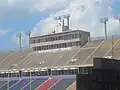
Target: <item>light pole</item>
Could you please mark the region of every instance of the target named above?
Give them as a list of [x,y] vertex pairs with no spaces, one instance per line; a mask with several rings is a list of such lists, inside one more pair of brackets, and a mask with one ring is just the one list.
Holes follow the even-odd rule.
[[108,18],[106,17],[101,19],[100,18],[100,23],[103,23],[104,25],[105,37],[107,40],[107,26]]
[[21,51],[22,45],[22,33],[20,33],[17,35],[15,36],[19,38],[19,47]]
[[28,35],[29,43],[29,49],[30,47],[30,41],[31,31],[27,32],[26,35]]
[[119,29],[120,27],[120,14],[117,15],[116,16],[115,14],[114,19],[119,21]]

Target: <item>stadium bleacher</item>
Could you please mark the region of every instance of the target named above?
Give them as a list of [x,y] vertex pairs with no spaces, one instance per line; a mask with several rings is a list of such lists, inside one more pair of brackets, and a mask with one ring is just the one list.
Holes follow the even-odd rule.
[[71,85],[75,80],[76,79],[72,79],[68,78],[70,79],[64,79],[60,80],[57,84],[56,82],[56,85],[55,85],[49,89],[52,90],[66,90],[70,84]]
[[[114,38],[113,41],[110,39],[106,40],[102,40],[93,42],[89,42],[84,46],[80,48],[74,48],[63,50],[59,50],[43,51],[45,52],[27,50],[23,51],[7,52],[0,52],[0,70],[7,70],[20,69],[18,70],[24,69],[29,70],[27,69],[34,68],[46,68],[44,67],[50,68],[69,66],[70,66],[74,67],[75,65],[79,66],[80,65],[85,65],[92,64],[93,62],[93,58],[96,57],[105,57],[114,55],[114,58],[119,59],[120,59],[120,38]],[[15,80],[10,80],[9,82],[9,86],[10,90],[18,90],[19,87],[22,90],[30,90],[30,86],[32,89],[33,90],[47,90],[49,87],[49,90],[61,90],[59,89],[66,90],[75,90],[75,84],[76,86],[75,79],[71,78],[56,78],[49,76],[52,78],[50,78],[43,76],[46,78],[41,78],[43,77],[42,75],[38,78],[33,78],[30,80],[29,76],[27,79],[23,78],[19,78]],[[7,90],[8,84],[7,78],[6,80],[1,80],[0,83],[0,90]],[[31,85],[30,83],[31,80]],[[113,46],[112,44],[113,42]],[[60,68],[56,68],[58,69]],[[37,77],[37,74],[36,75]]]
[[76,80],[74,83],[69,86],[66,90],[76,90]]

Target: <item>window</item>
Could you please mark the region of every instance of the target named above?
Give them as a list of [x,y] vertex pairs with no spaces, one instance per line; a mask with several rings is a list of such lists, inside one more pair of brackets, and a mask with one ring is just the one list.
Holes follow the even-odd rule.
[[75,34],[75,38],[78,38],[78,34]]
[[36,40],[33,40],[33,43],[36,43]]
[[73,33],[72,35],[72,39],[74,39],[75,38]]
[[58,36],[58,40],[63,40],[63,36]]
[[40,39],[39,40],[38,38],[37,43],[40,43]]
[[64,37],[64,40],[68,40],[68,36],[66,34]]
[[73,38],[72,37],[71,35],[68,35],[68,38],[69,40]]

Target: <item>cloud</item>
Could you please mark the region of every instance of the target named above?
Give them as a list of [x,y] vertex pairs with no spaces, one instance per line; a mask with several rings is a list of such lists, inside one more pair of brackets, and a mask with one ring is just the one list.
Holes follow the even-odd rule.
[[8,0],[8,7],[13,8],[21,8],[29,10],[27,11],[36,12],[41,12],[47,10],[54,9],[58,9],[62,7],[60,6],[67,6],[65,5],[71,1],[73,0]]
[[[112,19],[111,18],[113,15],[113,11],[112,7],[111,7],[114,0],[72,0],[69,2],[69,6],[68,4],[64,9],[60,10],[55,13],[51,12],[47,18],[43,20],[42,20],[38,23],[36,25],[33,29],[32,32],[33,32],[32,34],[33,36],[36,35],[51,33],[55,28],[56,30],[56,21],[53,20],[54,17],[57,16],[65,14],[70,13],[71,16],[70,21],[70,28],[73,29],[78,29],[85,30],[91,32],[91,35],[95,37],[99,36],[103,36],[104,35],[103,24],[99,22],[99,19],[107,16],[110,18],[109,22],[107,26],[108,26],[108,30],[109,34],[115,33],[118,29],[118,25],[117,21],[115,21]],[[56,7],[58,6],[54,7],[52,8],[58,8]],[[59,31],[61,31],[60,28]]]
[[11,31],[10,29],[4,30],[6,29],[0,29],[0,37],[2,37],[7,34],[7,33]]

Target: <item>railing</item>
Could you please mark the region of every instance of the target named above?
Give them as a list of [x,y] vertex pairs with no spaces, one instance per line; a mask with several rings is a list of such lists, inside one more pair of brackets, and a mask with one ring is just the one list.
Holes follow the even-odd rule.
[[109,54],[110,50],[111,52],[112,50],[120,41],[120,39],[118,39],[114,44],[108,51],[109,52],[105,53],[106,54],[102,57],[108,56],[106,55]]
[[104,41],[102,41],[100,45],[90,54],[86,60],[84,60],[82,64],[83,64],[91,58],[94,54],[101,46],[102,44],[103,46]]

